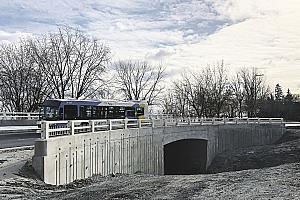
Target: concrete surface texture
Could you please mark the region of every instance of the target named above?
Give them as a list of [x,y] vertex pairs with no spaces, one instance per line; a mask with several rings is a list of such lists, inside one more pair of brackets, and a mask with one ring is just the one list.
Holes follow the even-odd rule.
[[[194,140],[201,140],[200,144],[206,144],[198,146],[199,156],[203,157],[195,163],[202,165],[201,160],[208,168],[216,154],[229,150],[256,145],[260,145],[273,143],[281,137],[285,128],[279,124],[239,124],[237,125],[228,125],[188,126],[132,129],[105,131],[97,133],[90,133],[80,134],[50,138],[46,140],[39,140],[35,142],[35,151],[33,159],[33,166],[35,170],[41,177],[45,183],[56,185],[62,185],[72,182],[77,179],[82,179],[90,177],[96,174],[104,175],[121,173],[130,174],[136,173],[157,174],[164,174],[165,167],[164,166],[165,159],[164,148],[177,141]],[[178,149],[178,151],[183,151],[186,149]],[[200,154],[205,151],[206,155]]]

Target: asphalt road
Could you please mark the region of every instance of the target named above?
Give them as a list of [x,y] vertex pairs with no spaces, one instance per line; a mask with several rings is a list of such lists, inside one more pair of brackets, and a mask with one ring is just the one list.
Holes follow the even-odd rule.
[[18,147],[25,146],[29,146],[34,145],[34,141],[39,138],[40,138],[40,134],[35,133],[31,133],[21,132],[23,130],[20,130],[20,133],[8,133],[2,132],[0,135],[0,149],[7,148]]

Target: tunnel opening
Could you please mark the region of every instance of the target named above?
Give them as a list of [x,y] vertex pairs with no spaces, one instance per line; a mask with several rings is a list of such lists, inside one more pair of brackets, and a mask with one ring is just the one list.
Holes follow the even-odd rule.
[[186,139],[177,141],[164,145],[164,175],[186,175],[201,174],[206,172],[207,152],[207,140],[197,139]]

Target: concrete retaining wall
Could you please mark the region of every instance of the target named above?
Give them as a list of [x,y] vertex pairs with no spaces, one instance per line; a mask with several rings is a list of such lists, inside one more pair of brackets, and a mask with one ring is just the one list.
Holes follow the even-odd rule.
[[282,136],[284,129],[281,125],[265,124],[241,124],[237,125],[222,125],[188,126],[152,128],[132,129],[105,131],[94,133],[79,134],[71,136],[64,136],[52,138],[45,140],[38,140],[35,144],[35,153],[33,159],[33,166],[36,171],[46,183],[56,185],[66,184],[78,179],[86,178],[96,174],[106,175],[114,173],[126,173],[130,174],[135,173],[164,174],[164,169],[163,146],[174,141],[185,139],[204,139],[208,141],[207,150],[207,166],[209,166],[216,154],[228,150],[255,145],[267,144],[275,142]]
[[108,175],[114,173],[135,173],[139,172],[155,174],[162,174],[162,153],[161,136],[159,136],[160,131],[155,131],[151,128],[143,129],[132,129],[83,134],[71,136],[64,136],[57,138],[51,138],[47,140],[40,140],[35,143],[35,153],[33,159],[33,166],[38,173],[46,183],[59,185],[68,183],[78,179],[86,178],[96,174]]

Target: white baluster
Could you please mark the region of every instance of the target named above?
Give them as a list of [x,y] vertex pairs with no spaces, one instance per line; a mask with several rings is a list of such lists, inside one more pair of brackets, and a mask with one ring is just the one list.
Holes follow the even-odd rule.
[[75,133],[74,127],[75,127],[74,121],[70,120],[72,121],[68,121],[68,123],[67,127],[68,127],[70,132],[69,133],[70,135],[74,135]]
[[95,122],[92,120],[89,121],[89,125],[91,128],[91,132],[94,133],[95,133]]
[[42,121],[41,124],[41,138],[44,139],[49,139],[49,122],[45,121]]
[[156,120],[152,119],[151,118],[152,128],[155,128],[155,121]]
[[128,119],[124,119],[124,129],[128,129]]
[[112,121],[111,120],[107,120],[109,125],[109,130],[112,130]]

